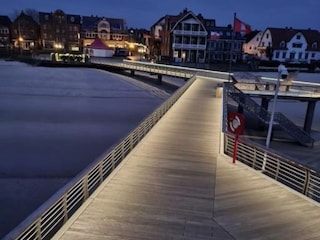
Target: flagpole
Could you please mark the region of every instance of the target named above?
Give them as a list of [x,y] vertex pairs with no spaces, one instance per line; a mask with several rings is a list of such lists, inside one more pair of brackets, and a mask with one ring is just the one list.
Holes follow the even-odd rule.
[[234,13],[234,17],[232,31],[232,35],[230,49],[229,64],[229,76],[228,80],[231,81],[231,75],[232,65],[233,49],[235,38],[235,33],[234,29],[235,25],[236,13]]

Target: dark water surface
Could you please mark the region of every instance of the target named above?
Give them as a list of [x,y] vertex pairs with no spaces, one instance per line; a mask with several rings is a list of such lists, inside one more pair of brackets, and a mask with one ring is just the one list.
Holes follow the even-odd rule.
[[108,149],[119,142],[123,138],[160,105],[170,94],[163,93],[153,87],[133,82],[131,78],[99,70],[79,68],[55,68],[35,67],[21,63],[0,61],[0,181],[2,188],[2,192],[0,196],[0,238],[15,227],[73,177]]

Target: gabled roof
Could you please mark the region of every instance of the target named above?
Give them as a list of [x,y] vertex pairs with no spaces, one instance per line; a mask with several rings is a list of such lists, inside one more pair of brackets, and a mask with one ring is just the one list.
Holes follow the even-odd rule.
[[7,26],[5,27],[10,27],[11,23],[11,21],[8,16],[0,16],[0,25]]
[[202,21],[191,11],[184,10],[178,17],[179,17],[175,23],[174,26],[172,26],[170,30],[173,31],[176,27],[178,23],[182,21],[187,19],[192,18],[197,19],[195,20],[199,21],[203,28],[204,29],[206,30],[205,26],[204,26]]
[[82,19],[82,28],[85,30],[96,29],[97,27],[97,25],[100,21],[105,20],[109,22],[110,26],[110,27],[113,32],[120,31],[120,32],[125,30],[125,23],[124,19],[118,18],[110,18],[94,16],[83,16]]
[[110,49],[108,50],[112,49],[105,45],[105,44],[98,36],[91,44],[89,47],[89,48],[100,49]]
[[265,31],[269,30],[271,34],[272,38],[272,46],[275,48],[280,48],[280,43],[283,41],[287,43],[288,42],[298,33],[302,33],[304,36],[308,44],[308,47],[311,47],[312,44],[316,42],[319,50],[320,50],[320,32],[316,30],[308,29],[303,29],[283,28],[267,28]]

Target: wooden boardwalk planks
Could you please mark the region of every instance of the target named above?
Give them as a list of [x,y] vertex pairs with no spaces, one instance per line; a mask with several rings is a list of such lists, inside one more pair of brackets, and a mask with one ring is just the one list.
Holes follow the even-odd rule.
[[320,215],[320,207],[248,168],[238,163],[233,166],[230,159],[219,156],[221,124],[221,98],[215,98],[216,81],[201,79],[195,82],[115,171],[55,237],[55,239],[153,239],[184,239],[189,240],[224,239],[307,239],[319,237]]

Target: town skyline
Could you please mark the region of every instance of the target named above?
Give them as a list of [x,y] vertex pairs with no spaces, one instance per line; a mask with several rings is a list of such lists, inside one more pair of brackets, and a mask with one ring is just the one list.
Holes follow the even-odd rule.
[[124,19],[128,28],[141,28],[148,29],[162,17],[166,15],[178,15],[183,9],[187,9],[197,15],[200,14],[205,18],[210,19],[215,19],[217,26],[226,26],[229,24],[233,25],[233,21],[234,13],[240,19],[251,26],[251,30],[263,30],[269,27],[285,28],[289,27],[297,29],[310,29],[320,30],[320,15],[316,12],[320,7],[320,1],[306,0],[302,2],[299,0],[292,0],[289,6],[287,3],[274,0],[268,1],[268,4],[260,4],[258,7],[256,1],[252,0],[242,0],[237,2],[218,0],[212,1],[209,3],[205,0],[188,0],[182,3],[168,0],[150,3],[150,0],[142,0],[130,1],[128,0],[107,2],[102,0],[95,0],[88,2],[81,2],[74,0],[65,1],[59,0],[49,2],[45,2],[38,0],[27,0],[22,2],[18,0],[10,0],[0,11],[0,15],[5,15],[11,18],[19,11],[29,9],[33,9],[39,12],[53,12],[58,9],[62,10],[67,14],[72,14],[84,16],[93,16]]

